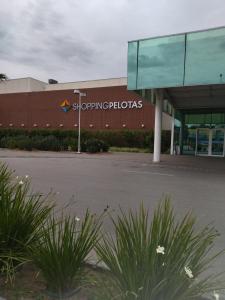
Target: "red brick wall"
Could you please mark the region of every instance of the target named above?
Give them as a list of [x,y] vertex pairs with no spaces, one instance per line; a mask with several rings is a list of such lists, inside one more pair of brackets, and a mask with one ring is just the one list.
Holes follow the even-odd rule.
[[[13,124],[12,128],[23,128],[20,124],[24,124],[24,128],[33,129],[36,123],[38,128],[47,128],[46,124],[50,124],[49,128],[60,128],[60,124],[64,124],[62,128],[69,129],[74,128],[74,124],[78,124],[78,111],[71,110],[65,114],[59,105],[66,99],[71,103],[78,102],[78,95],[74,95],[73,90],[61,90],[59,91],[53,91],[7,94],[0,94],[0,126],[5,129],[11,126],[8,124]],[[122,129],[125,123],[127,129],[148,129],[153,128],[154,120],[154,107],[143,99],[143,107],[139,109],[130,109],[90,110],[81,112],[81,127],[85,129],[107,129],[105,124],[109,124],[108,129]],[[82,98],[82,102],[103,102],[114,101],[119,102],[133,100],[142,100],[137,94],[128,91],[124,85],[117,87],[92,88],[81,91],[87,93],[87,96]],[[94,126],[91,128],[90,123]]]

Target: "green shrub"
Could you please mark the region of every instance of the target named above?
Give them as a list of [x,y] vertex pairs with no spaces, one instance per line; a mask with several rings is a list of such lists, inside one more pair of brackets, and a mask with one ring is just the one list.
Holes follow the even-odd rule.
[[32,144],[30,139],[28,136],[22,135],[23,136],[17,135],[19,136],[10,137],[12,136],[4,137],[2,138],[0,143],[3,148],[15,149],[26,150],[32,150]]
[[29,138],[32,145],[32,148],[38,150],[42,150],[43,144],[43,137],[41,136],[36,135],[38,136],[33,135],[35,136],[29,137]]
[[62,144],[61,144],[63,148],[63,150],[68,151],[66,150],[73,151],[77,151],[77,147],[78,143],[77,142],[77,138],[66,137],[66,139],[65,137],[62,141]]
[[109,147],[104,141],[93,138],[88,140],[87,141],[85,145],[86,149],[86,151],[90,153],[105,152],[109,150]]
[[84,268],[87,257],[98,241],[98,233],[100,229],[100,222],[92,215],[87,210],[83,220],[81,221],[76,217],[67,217],[61,221],[56,220],[55,218],[51,218],[47,226],[43,230],[42,237],[38,242],[38,244],[30,249],[32,258],[37,267],[39,268],[46,282],[48,292],[55,296],[62,297],[74,289],[78,288],[83,284]]
[[52,130],[50,129],[34,129],[32,130],[27,134],[31,137],[36,137],[34,136],[45,137],[51,135],[52,135]]
[[87,142],[86,140],[86,151],[90,153],[93,153],[100,152],[100,148],[101,146],[98,139],[94,139],[95,138],[91,139],[90,138]]
[[36,149],[40,150],[49,151],[60,151],[61,149],[60,143],[58,139],[55,136],[51,135],[50,136],[42,137],[39,141],[37,145],[36,143]]
[[13,268],[19,261],[21,262],[28,259],[27,251],[27,247],[35,243],[40,237],[40,229],[45,223],[51,211],[53,206],[44,199],[40,195],[32,194],[30,188],[28,179],[24,178],[20,179],[16,179],[11,171],[6,166],[1,164],[0,167],[0,268],[0,273]]
[[20,136],[15,136],[17,137],[8,137],[5,139],[5,143],[6,147],[10,149],[14,149],[18,148],[18,141],[20,138]]
[[33,146],[32,143],[31,139],[27,136],[25,136],[19,140],[18,141],[18,148],[22,150],[26,150],[31,151]]
[[109,146],[105,141],[101,140],[99,141],[100,145],[100,149],[102,149],[99,151],[104,152],[108,152],[109,150]]
[[[29,131],[21,129],[0,129],[0,146],[4,148],[21,149],[23,148],[45,150],[51,150],[55,151],[71,149],[76,150],[77,137],[78,133],[77,130],[49,129],[34,129]],[[81,149],[84,153],[86,150],[86,142],[94,139],[102,141],[110,147],[146,148],[153,152],[154,138],[154,134],[153,130],[129,130],[126,129],[122,130],[105,130],[93,131],[81,130]],[[170,146],[170,131],[162,131],[162,152],[167,153]],[[20,140],[22,136],[27,137],[31,140],[29,145],[28,140],[19,141],[19,146],[18,143],[18,139]],[[72,145],[68,145],[69,142]],[[50,148],[47,147],[48,144]]]
[[149,153],[150,151],[148,149],[144,148],[145,149],[140,148],[136,148],[122,147],[111,147],[110,146],[109,151],[114,152],[121,152],[136,153]]
[[[32,149],[32,143],[29,137],[27,136],[19,136],[15,138],[16,142],[16,145],[18,149],[22,150],[26,150],[31,151]],[[12,143],[13,141],[14,137],[10,137]]]
[[127,214],[121,210],[121,215],[113,219],[115,238],[107,234],[97,246],[97,252],[99,257],[104,263],[109,270],[105,277],[104,283],[98,291],[100,295],[98,299],[107,299],[130,300],[134,299],[143,300],[175,300],[198,299],[206,293],[221,288],[216,282],[216,276],[205,277],[204,272],[215,257],[209,257],[208,253],[212,248],[215,239],[218,235],[217,231],[212,227],[208,226],[197,232],[195,219],[191,214],[187,214],[181,221],[175,221],[175,215],[168,199],[157,208],[150,224],[148,213],[142,205],[137,213],[131,211]]
[[4,137],[8,137],[12,136],[10,137],[19,136],[25,136],[29,135],[29,131],[25,129],[14,129],[16,128],[12,129],[12,128],[10,129],[0,129],[0,139]]
[[99,131],[94,134],[97,139],[99,139],[103,140],[109,144],[110,146],[125,147],[127,146],[127,143],[125,139],[124,138],[124,132],[122,131]]
[[153,130],[150,134],[145,136],[144,145],[144,147],[148,148],[152,154],[154,146],[154,134]]
[[17,147],[17,138],[15,137],[11,138],[10,136],[5,136],[7,137],[3,137],[1,140],[1,147],[3,148],[16,149]]

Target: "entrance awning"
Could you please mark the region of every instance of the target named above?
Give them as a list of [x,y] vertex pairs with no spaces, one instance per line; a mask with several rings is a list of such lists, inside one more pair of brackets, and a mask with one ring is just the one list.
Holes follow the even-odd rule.
[[225,111],[225,84],[218,84],[216,85],[205,85],[185,87],[180,87],[170,88],[164,89],[164,97],[166,97],[176,110],[177,109],[183,111],[189,112],[196,110],[204,112],[211,111],[216,111],[220,112]]
[[[171,103],[174,108],[185,114],[180,114],[182,124],[184,120],[183,116],[187,113],[200,113],[209,112],[212,114],[215,112],[225,112],[225,27],[201,31],[153,38],[128,42],[128,90],[136,91],[146,99],[152,101],[155,105],[155,120],[154,151],[153,162],[160,162],[162,111],[163,110],[173,114],[171,137],[171,154],[173,153],[174,119],[175,112],[167,102]],[[182,139],[182,129],[181,131],[181,141]]]

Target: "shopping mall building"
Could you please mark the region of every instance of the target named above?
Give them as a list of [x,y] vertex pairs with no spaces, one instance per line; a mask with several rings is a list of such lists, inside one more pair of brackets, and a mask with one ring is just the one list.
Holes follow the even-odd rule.
[[225,141],[224,137],[225,131],[225,28],[218,28],[209,30],[152,38],[128,42],[128,91],[134,91],[142,97],[152,102],[155,106],[155,121],[154,162],[160,161],[161,132],[162,124],[162,112],[165,108],[164,102],[171,104],[167,106],[172,114],[173,118],[171,136],[171,154],[173,154],[175,149],[179,144],[180,154],[186,154],[224,157],[225,151]]
[[[32,129],[36,128],[69,129],[74,129],[78,128],[79,101],[79,95],[73,91],[78,90],[87,96],[81,98],[81,128],[91,130],[149,130],[154,128],[154,105],[149,102],[133,91],[127,91],[127,78],[119,78],[66,83],[61,83],[51,80],[47,83],[31,78],[18,79],[8,80],[0,82],[0,128],[19,128]],[[171,130],[171,117],[165,113],[163,115],[163,129]]]
[[[217,28],[208,30],[132,41],[128,43],[128,77],[111,79],[68,83],[57,83],[52,79],[48,84],[31,78],[9,80],[0,83],[0,127],[5,128],[11,127],[18,128],[62,128],[69,129],[78,127],[78,112],[81,107],[81,127],[93,130],[108,130],[131,129],[148,130],[154,128],[154,151],[153,162],[159,162],[161,150],[161,129],[171,129],[171,153],[225,157],[225,28]],[[87,96],[82,97],[80,107],[78,102],[79,95],[74,93],[75,88]]]

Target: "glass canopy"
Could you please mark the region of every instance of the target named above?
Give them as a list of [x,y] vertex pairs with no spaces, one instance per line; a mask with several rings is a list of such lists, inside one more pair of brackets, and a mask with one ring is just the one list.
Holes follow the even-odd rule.
[[204,31],[181,34],[129,42],[128,47],[128,90],[134,90],[161,88],[199,85],[220,84],[225,84],[225,28],[218,28]]

